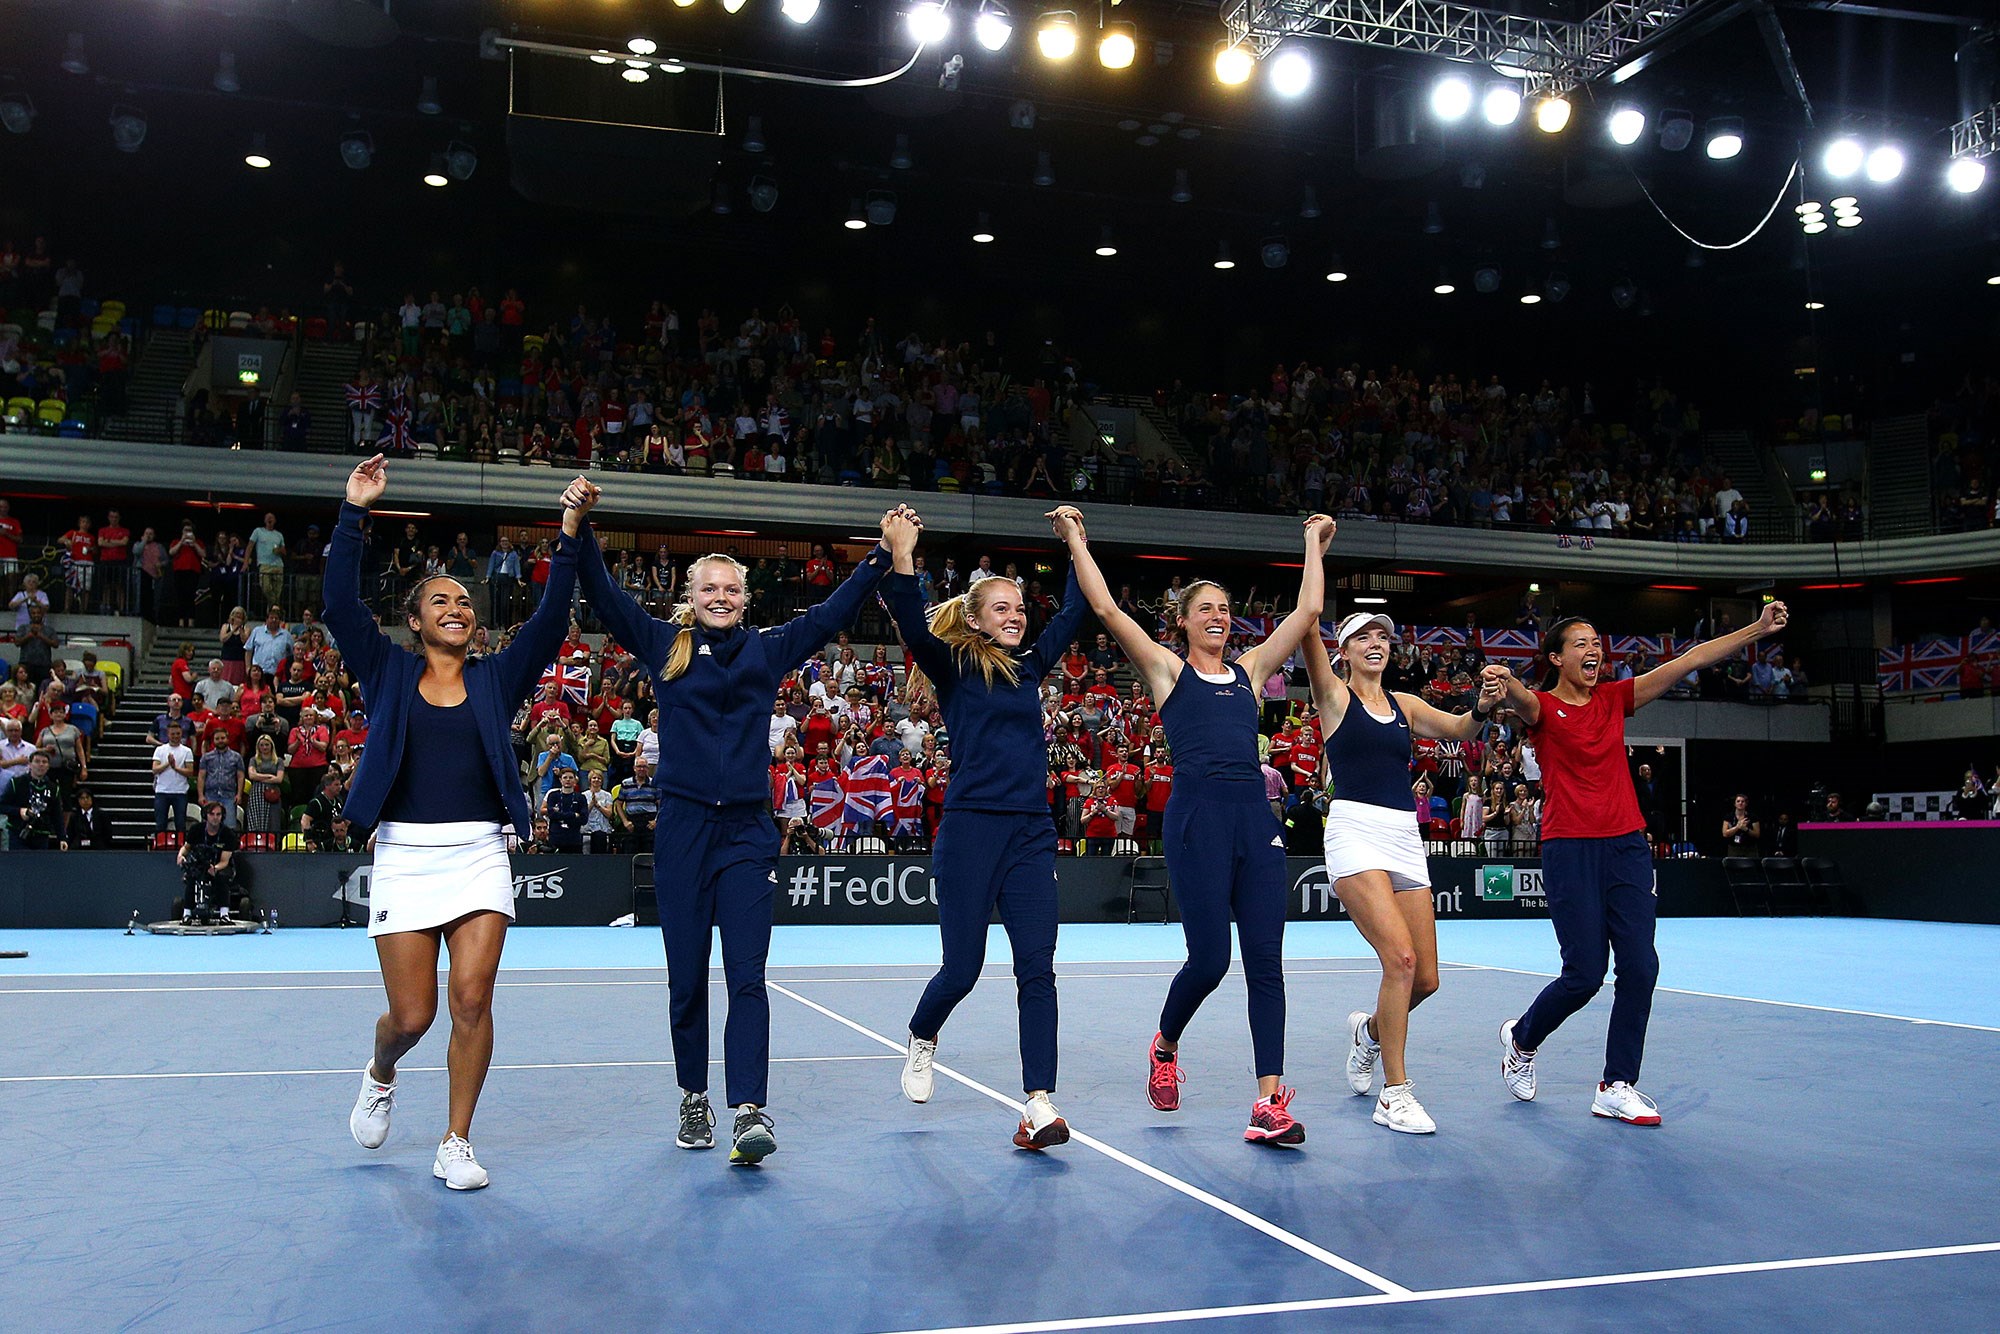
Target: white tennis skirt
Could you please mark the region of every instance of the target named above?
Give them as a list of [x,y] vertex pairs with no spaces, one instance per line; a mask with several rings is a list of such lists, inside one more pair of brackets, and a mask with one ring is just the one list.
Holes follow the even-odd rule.
[[1389,874],[1394,891],[1427,888],[1432,881],[1414,808],[1397,810],[1363,802],[1337,800],[1330,802],[1324,825],[1324,849],[1328,873],[1333,882],[1366,871],[1383,871]]
[[384,822],[377,827],[369,896],[369,936],[434,929],[473,913],[491,910],[514,919],[513,874],[501,826],[491,821],[434,823]]

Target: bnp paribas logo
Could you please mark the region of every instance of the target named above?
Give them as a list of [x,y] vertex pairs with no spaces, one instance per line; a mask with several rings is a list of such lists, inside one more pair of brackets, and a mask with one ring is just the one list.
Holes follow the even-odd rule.
[[1510,865],[1485,865],[1480,868],[1480,898],[1485,901],[1512,901],[1515,897],[1516,876],[1514,867]]

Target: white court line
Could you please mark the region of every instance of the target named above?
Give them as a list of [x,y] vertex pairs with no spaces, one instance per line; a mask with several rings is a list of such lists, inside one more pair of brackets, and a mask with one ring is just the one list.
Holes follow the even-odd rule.
[[2000,1252],[2000,1241],[1974,1244],[1741,1263],[1535,1281],[1363,1295],[1348,1297],[1026,1322],[931,1328],[902,1334],[1053,1334],[1058,1331],[1116,1328],[1365,1307],[1400,1305],[1704,1278]]
[[[357,968],[303,967],[271,969],[226,969],[178,970],[132,969],[112,971],[35,973],[6,971],[4,961],[0,961],[0,978],[190,976],[230,976],[379,974],[379,967]],[[654,971],[663,968],[663,963],[641,964],[558,965],[518,966],[502,964],[501,973]],[[868,964],[836,963],[766,964],[766,971],[843,967],[908,968],[937,968],[932,962]],[[1164,959],[1097,959],[1067,960],[1065,965],[1078,967],[1138,964],[1184,964],[1183,957]],[[1290,956],[1286,962],[1367,962],[1364,956]],[[1450,965],[1456,967],[1479,968],[1483,965]]]
[[[1655,991],[1698,997],[1726,1000],[1858,1017],[1885,1019],[1919,1025],[1949,1027],[1982,1032],[2000,1033],[2000,1027],[1863,1010],[1662,986]],[[1559,973],[1477,964],[1446,964],[1439,965],[1468,970],[1500,972],[1547,978],[1558,977]]]
[[[1072,1127],[1071,1139],[1087,1147],[1312,1258],[1386,1294],[1408,1294],[1408,1289],[1358,1264],[1321,1247],[1265,1219]],[[768,983],[769,989],[792,999],[899,1054],[907,1054],[907,1047],[778,983]],[[1023,1112],[1023,1104],[943,1064],[933,1063],[934,1071],[1018,1112]]]
[[[0,1076],[0,1083],[50,1083],[280,1077],[354,1075],[350,1066],[337,1069],[314,1069],[78,1074],[31,1076]],[[499,1064],[488,1067],[493,1071],[529,1071],[668,1067],[675,1064],[672,1060],[645,1060],[641,1061]],[[830,1056],[770,1058],[770,1064],[793,1064],[896,1060],[896,1056],[866,1054]],[[437,1073],[446,1071],[446,1067],[419,1067],[399,1066],[398,1073]],[[708,1063],[715,1065],[723,1064],[723,1058],[714,1058]]]
[[[0,995],[51,995],[243,992],[380,990],[380,982],[324,984],[237,984],[204,986],[76,987],[0,988]],[[516,982],[498,981],[495,988],[666,987],[664,974],[650,978]],[[871,976],[840,976],[793,979],[802,983],[918,983],[928,981],[929,973],[893,977]],[[1068,981],[1174,977],[1174,972],[1131,972],[1107,973],[1058,973],[1058,982]],[[1286,969],[1286,976],[1376,973],[1376,968],[1354,969]],[[995,971],[981,974],[980,981],[1011,980],[1011,972]],[[710,985],[726,985],[726,978],[710,979]],[[1226,977],[1242,977],[1241,971],[1233,968]],[[1449,971],[1472,970],[1439,965]],[[439,986],[447,985],[441,977]]]

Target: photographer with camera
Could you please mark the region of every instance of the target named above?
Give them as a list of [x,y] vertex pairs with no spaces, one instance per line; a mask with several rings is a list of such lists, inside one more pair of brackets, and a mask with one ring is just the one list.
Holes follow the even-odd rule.
[[224,823],[225,810],[221,802],[211,801],[202,806],[203,819],[188,835],[175,857],[182,871],[184,887],[182,922],[209,921],[213,910],[215,920],[229,924],[236,890],[238,835]]

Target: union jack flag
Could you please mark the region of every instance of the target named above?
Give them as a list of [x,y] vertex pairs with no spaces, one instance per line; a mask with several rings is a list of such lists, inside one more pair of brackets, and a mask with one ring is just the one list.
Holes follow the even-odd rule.
[[787,807],[800,800],[801,790],[797,776],[787,769],[773,770],[772,791],[773,810],[781,812]]
[[893,786],[890,765],[884,756],[869,755],[852,760],[843,779],[844,801],[845,807],[841,823],[850,828],[867,827],[890,813],[893,803]]
[[1231,616],[1230,640],[1260,640],[1269,635],[1275,623],[1272,618],[1255,616]]
[[408,408],[399,404],[391,408],[386,417],[386,428],[378,439],[386,452],[393,454],[410,454],[414,447],[414,438],[410,425],[410,414]]
[[837,829],[841,823],[845,799],[841,777],[836,773],[830,773],[816,780],[812,785],[810,797],[810,820],[816,828],[827,831]]
[[345,388],[345,398],[350,411],[373,413],[380,411],[383,405],[383,393],[380,384],[371,383],[365,386],[357,384],[348,384]]
[[1610,655],[1615,660],[1632,657],[1643,654],[1652,658],[1657,662],[1663,662],[1673,656],[1674,648],[1672,637],[1664,635],[1649,636],[1643,635],[1612,635],[1609,641]]
[[1965,654],[1965,638],[1948,638],[1931,636],[1914,645],[1901,645],[1878,651],[1878,681],[1884,690],[1894,691],[1941,689],[1956,685]]
[[1514,662],[1522,660],[1533,660],[1539,652],[1539,647],[1534,637],[1526,632],[1518,630],[1482,630],[1481,635],[1481,648],[1486,657],[1491,660]]
[[924,791],[923,775],[913,768],[895,772],[891,808],[895,832],[902,833],[920,828]]
[[1406,642],[1413,642],[1418,645],[1440,648],[1461,647],[1466,643],[1465,632],[1461,628],[1439,627],[1412,627],[1413,639],[1406,635]]
[[1966,638],[1965,652],[1968,656],[1979,657],[2000,653],[2000,629],[1982,631],[1973,631]]
[[548,667],[540,677],[540,688],[544,690],[552,684],[559,688],[559,698],[565,703],[579,709],[587,707],[590,673],[587,667],[576,664],[567,664],[558,662]]

